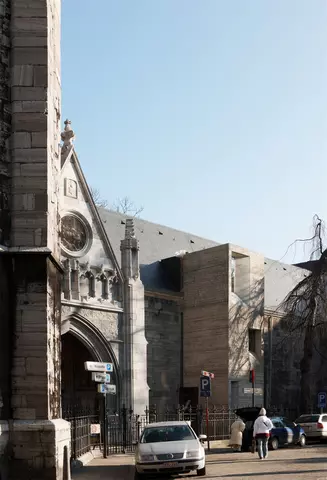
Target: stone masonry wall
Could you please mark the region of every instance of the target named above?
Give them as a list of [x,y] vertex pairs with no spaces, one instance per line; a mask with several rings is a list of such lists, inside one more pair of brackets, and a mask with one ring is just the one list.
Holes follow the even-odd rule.
[[[296,410],[299,405],[301,372],[300,374],[300,363],[303,353],[303,342],[304,338],[302,332],[293,332],[291,335],[286,325],[287,319],[283,318],[270,316],[271,328],[266,330],[265,337],[267,390],[269,395],[268,402],[273,406],[279,408],[280,406],[296,414]],[[318,327],[315,333],[313,361],[312,366],[312,380],[311,384],[312,390],[312,402],[313,410],[316,410],[317,400],[317,396],[320,391],[327,391],[327,376],[325,367],[327,355],[327,334],[326,327]]]
[[10,0],[0,0],[0,246],[9,246],[10,226],[10,212],[9,208],[10,186],[10,173],[9,169],[10,165],[9,148],[9,139],[11,131],[11,116],[10,93],[10,74],[9,65],[10,35],[9,31],[10,25]]
[[[60,0],[11,0],[11,91],[12,113],[11,162],[12,177],[11,188],[11,241],[14,275],[12,289],[16,296],[14,325],[15,333],[15,345],[13,351],[12,394],[14,424],[11,433],[12,456],[10,477],[19,480],[27,477],[48,480],[58,480],[69,474],[65,460],[69,451],[70,432],[69,425],[60,418],[60,358],[61,270],[58,263],[59,255],[58,177],[60,165],[59,148],[60,122]],[[42,436],[48,428],[50,432],[46,452]]]
[[182,337],[180,308],[177,302],[170,300],[162,299],[146,296],[145,305],[145,333],[148,344],[147,349],[147,353],[149,396],[149,401],[150,405],[156,405],[158,411],[164,411],[167,406],[171,408],[179,403],[179,389],[181,385],[181,368],[182,362],[181,353]]
[[184,358],[184,387],[198,387],[201,370],[213,371],[215,378],[212,383],[212,395],[209,402],[222,405],[228,404],[228,372],[229,368],[228,359],[228,327],[229,313],[228,309],[229,277],[229,245],[223,245],[188,254],[183,257],[184,299],[184,344],[183,348]]

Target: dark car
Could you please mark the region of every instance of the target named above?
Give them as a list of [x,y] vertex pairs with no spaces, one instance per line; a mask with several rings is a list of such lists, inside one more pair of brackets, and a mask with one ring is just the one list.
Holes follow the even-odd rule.
[[[306,445],[306,436],[302,427],[282,416],[274,416],[269,417],[275,427],[270,431],[269,446],[270,449],[277,450],[281,446],[293,444],[303,447]],[[246,426],[245,430],[243,433],[242,450],[247,452],[251,448],[253,437],[253,426],[255,421],[259,414],[260,408],[256,407],[250,407],[246,408],[240,408],[235,412],[244,422]]]

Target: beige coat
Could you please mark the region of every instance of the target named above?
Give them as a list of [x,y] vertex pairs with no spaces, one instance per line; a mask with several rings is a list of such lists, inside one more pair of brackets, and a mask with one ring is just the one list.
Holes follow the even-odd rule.
[[242,440],[243,432],[245,428],[245,423],[241,420],[236,420],[231,426],[231,438],[229,443],[231,446],[236,445],[241,446],[242,444]]

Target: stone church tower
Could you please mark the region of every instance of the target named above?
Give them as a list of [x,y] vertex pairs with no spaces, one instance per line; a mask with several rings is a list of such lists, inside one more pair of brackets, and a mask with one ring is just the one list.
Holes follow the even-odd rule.
[[0,237],[1,366],[1,444],[6,446],[3,455],[1,478],[57,480],[69,477],[68,467],[70,432],[69,424],[61,419],[60,390],[60,295],[62,271],[59,262],[59,228],[58,197],[60,162],[60,128],[61,106],[60,63],[60,0],[0,0],[1,55],[0,64],[0,94],[1,98],[0,121]]

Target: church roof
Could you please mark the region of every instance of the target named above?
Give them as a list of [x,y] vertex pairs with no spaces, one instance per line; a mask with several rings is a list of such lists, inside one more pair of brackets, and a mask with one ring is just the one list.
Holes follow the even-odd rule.
[[[134,218],[135,234],[139,241],[140,247],[139,258],[140,262],[141,278],[146,290],[171,292],[171,285],[163,274],[160,261],[174,256],[182,251],[192,252],[220,245],[219,243],[184,232],[150,222],[139,218]],[[275,309],[283,300],[289,291],[303,278],[311,272],[297,266],[282,263],[265,257],[265,307],[269,309]],[[129,216],[102,208],[98,208],[99,214],[117,259],[120,264],[120,241],[124,237],[126,220]]]
[[[140,248],[139,255],[141,278],[146,290],[161,291],[171,292],[171,285],[167,281],[162,274],[162,269],[161,260],[176,256],[179,252],[183,251],[192,252],[220,245],[218,243],[201,237],[160,225],[138,218],[134,218],[135,235],[139,241]],[[98,208],[99,214],[113,249],[120,264],[120,241],[124,236],[126,219],[130,217],[120,213],[102,208]]]

